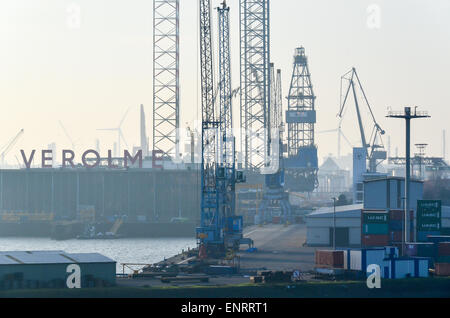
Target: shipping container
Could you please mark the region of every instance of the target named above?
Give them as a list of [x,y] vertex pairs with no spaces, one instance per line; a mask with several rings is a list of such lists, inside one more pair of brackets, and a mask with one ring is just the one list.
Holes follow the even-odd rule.
[[428,237],[429,236],[433,236],[440,235],[440,232],[420,231],[418,231],[417,234],[417,241],[420,242],[429,242]]
[[[389,223],[389,230],[392,231],[401,231],[403,230],[404,222],[403,220],[391,220]],[[414,223],[412,220],[410,223],[410,228],[412,232],[414,229]]]
[[388,213],[384,211],[380,212],[375,212],[363,211],[363,224],[387,224],[389,220],[389,215]]
[[383,247],[389,245],[389,235],[374,235],[370,234],[372,235],[363,235],[362,238],[362,246],[365,247]]
[[435,275],[440,276],[450,276],[450,263],[436,263],[435,266]]
[[444,242],[450,242],[450,236],[438,235],[431,235],[427,237],[427,238],[429,242],[437,243]]
[[434,243],[409,243],[405,245],[406,250],[405,255],[413,257],[413,256],[426,257],[435,257],[436,255],[436,247]]
[[275,224],[280,224],[281,222],[281,217],[273,217],[272,219],[272,223]]
[[[390,210],[389,213],[389,217],[390,221],[399,220],[404,220],[405,211],[403,210]],[[414,211],[410,211],[410,220],[413,220],[414,218]]]
[[385,254],[386,258],[398,258],[399,256],[399,251],[398,247],[392,246],[386,246],[385,249]]
[[348,270],[362,271],[365,274],[368,266],[372,264],[376,264],[382,267],[383,261],[386,257],[386,248],[370,248],[368,249],[348,249],[344,250],[344,268]]
[[364,224],[363,227],[363,234],[366,235],[374,234],[375,235],[384,235],[388,234],[389,230],[389,228],[388,224],[374,223],[370,223],[368,224]]
[[450,256],[440,256],[436,257],[436,259],[435,263],[450,263]]
[[438,256],[450,256],[450,242],[441,242],[439,243],[438,244]]
[[403,232],[401,231],[390,231],[389,234],[389,238],[390,242],[402,242],[403,240]]
[[389,259],[384,259],[384,265],[382,271],[382,277],[386,279],[401,279],[410,277],[421,278],[425,278],[429,276],[429,263],[430,263],[428,258],[393,258]]
[[315,255],[315,261],[316,267],[335,268],[344,268],[344,252],[339,250],[335,251],[329,250],[316,250]]

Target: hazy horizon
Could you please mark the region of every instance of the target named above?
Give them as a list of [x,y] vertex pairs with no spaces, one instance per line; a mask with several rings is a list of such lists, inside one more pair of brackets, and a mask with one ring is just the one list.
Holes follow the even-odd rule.
[[[23,128],[26,132],[5,159],[10,164],[16,164],[15,155],[21,160],[20,150],[45,149],[51,143],[56,142],[58,154],[63,149],[72,149],[71,143],[60,126],[59,121],[63,123],[74,142],[79,156],[85,150],[95,147],[95,140],[99,139],[104,154],[117,139],[116,133],[96,131],[102,128],[115,128],[129,107],[133,106],[122,128],[130,150],[139,144],[139,105],[145,104],[148,137],[152,140],[152,18],[153,0],[124,1],[120,0],[12,0],[0,3],[0,105],[4,113],[0,128],[0,146],[4,146]],[[411,105],[430,112],[432,119],[413,121],[412,143],[428,143],[427,155],[442,156],[442,129],[448,129],[450,91],[448,87],[450,68],[450,1],[436,0],[432,2],[421,0],[372,1],[358,0],[272,0],[271,5],[271,59],[283,74],[283,94],[287,97],[292,69],[292,56],[296,47],[305,46],[317,100],[316,105],[318,113],[317,132],[337,128],[339,120],[336,116],[339,110],[340,77],[352,67],[356,67],[377,119],[386,132],[384,142],[387,148],[387,135],[391,136],[391,150],[394,155],[397,146],[400,155],[404,155],[404,122],[385,118],[388,106],[397,111]],[[197,0],[181,0],[180,29],[181,123],[190,125],[201,117],[199,97]],[[228,0],[232,15],[232,44],[233,88],[239,87],[239,0]],[[337,134],[316,134],[320,161],[329,154],[337,154]],[[355,124],[355,110],[350,103],[343,124],[343,131],[355,147],[360,145],[359,131]],[[373,13],[371,5],[377,5],[380,10],[380,27],[371,28],[368,21]],[[80,26],[75,28],[70,22],[73,5],[80,8]],[[239,124],[239,99],[234,100],[235,126]],[[352,149],[342,141],[342,155],[350,153]],[[370,135],[371,127],[366,120],[366,133]],[[221,1],[213,0],[213,7],[217,7]],[[215,28],[217,14],[213,11]]]

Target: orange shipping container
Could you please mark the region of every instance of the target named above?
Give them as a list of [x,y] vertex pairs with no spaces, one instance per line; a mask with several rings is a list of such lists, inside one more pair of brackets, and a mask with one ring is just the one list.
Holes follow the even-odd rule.
[[315,251],[315,262],[317,267],[336,268],[344,268],[344,252],[342,251],[320,250]]
[[375,247],[388,246],[389,244],[389,235],[363,235],[362,238],[362,246],[367,247]]
[[436,263],[435,266],[435,274],[438,276],[450,276],[450,263]]

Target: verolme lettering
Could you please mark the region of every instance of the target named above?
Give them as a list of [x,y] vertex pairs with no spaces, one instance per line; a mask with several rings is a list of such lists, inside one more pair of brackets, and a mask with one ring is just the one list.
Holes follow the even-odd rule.
[[[81,156],[81,163],[83,167],[90,169],[98,167],[100,164],[102,159],[100,153],[95,150],[89,149],[84,152]],[[142,150],[137,151],[134,156],[126,149],[123,156],[124,167],[127,168],[131,165],[138,165],[142,170],[143,164],[143,154]],[[75,160],[76,156],[74,150],[62,150],[62,168],[70,167],[74,168],[76,164]],[[53,166],[54,154],[52,150],[41,150],[41,168],[52,168]],[[24,150],[20,150],[23,162],[26,168],[30,169],[35,158],[36,151],[34,148],[28,157]],[[108,150],[107,162],[110,169],[119,168],[118,165],[113,164],[113,158],[112,151]]]

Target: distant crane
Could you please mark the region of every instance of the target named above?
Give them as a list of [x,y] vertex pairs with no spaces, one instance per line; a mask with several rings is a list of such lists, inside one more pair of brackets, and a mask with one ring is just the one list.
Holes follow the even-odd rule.
[[[384,148],[381,137],[385,132],[377,122],[370,105],[355,68],[353,68],[341,77],[341,101],[340,110],[338,116],[343,119],[346,104],[351,90],[353,96],[356,110],[360,133],[362,146],[365,149],[367,158],[369,162],[369,172],[375,173],[380,160],[383,161],[387,159],[387,153]],[[363,96],[364,101],[371,115],[373,122],[373,129],[368,143],[367,140],[362,119],[360,106],[358,101],[357,88],[359,88]],[[342,95],[345,82],[348,82],[347,88],[344,96]]]
[[75,148],[75,144],[73,140],[67,131],[65,127],[61,121],[59,121],[59,124],[65,134],[67,138],[70,142],[72,146],[72,150],[76,149]]
[[274,64],[270,63],[271,73],[271,93],[272,99],[270,104],[271,126],[275,131],[271,135],[273,139],[272,147],[271,151],[273,159],[272,164],[278,168],[273,173],[265,175],[265,183],[263,199],[259,208],[260,222],[265,222],[270,217],[280,216],[282,222],[286,224],[291,221],[292,208],[289,201],[289,193],[285,191],[285,173],[283,148],[283,133],[285,128],[282,116],[283,107],[282,89],[281,70],[277,70],[277,76],[275,79]]
[[3,167],[5,163],[5,157],[14,146],[23,134],[24,133],[24,129],[21,129],[9,143],[2,148],[3,149],[1,155],[0,153],[1,163]]
[[119,157],[121,154],[121,141],[122,139],[126,147],[128,147],[128,145],[122,132],[122,130],[121,128],[129,112],[133,106],[130,106],[122,118],[117,128],[102,129],[98,129],[98,131],[110,131],[117,132],[118,136],[118,141],[117,141]]

